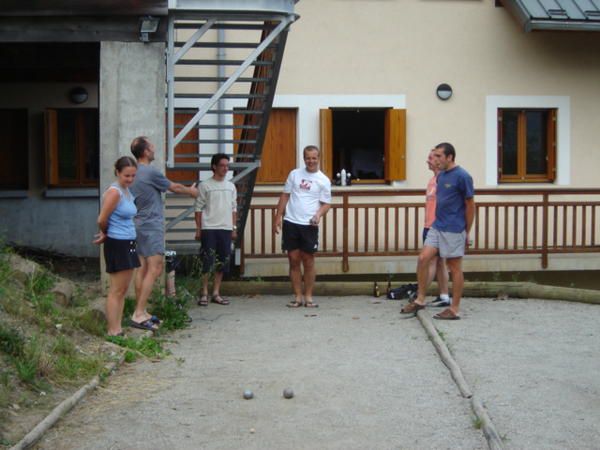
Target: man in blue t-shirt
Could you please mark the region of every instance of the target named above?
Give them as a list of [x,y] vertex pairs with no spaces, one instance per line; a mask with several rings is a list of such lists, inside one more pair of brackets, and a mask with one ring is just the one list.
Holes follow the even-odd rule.
[[435,257],[439,256],[446,259],[452,278],[452,303],[450,307],[435,315],[434,319],[447,320],[455,320],[460,319],[458,312],[464,284],[464,278],[462,270],[462,258],[468,245],[468,235],[473,222],[475,210],[473,181],[469,173],[455,163],[456,151],[450,143],[441,143],[434,148],[434,157],[441,171],[438,177],[436,197],[436,218],[428,234],[418,260],[417,275],[419,285],[417,298],[402,309],[402,314],[415,313],[421,309],[425,308],[425,296],[427,288],[429,262]]

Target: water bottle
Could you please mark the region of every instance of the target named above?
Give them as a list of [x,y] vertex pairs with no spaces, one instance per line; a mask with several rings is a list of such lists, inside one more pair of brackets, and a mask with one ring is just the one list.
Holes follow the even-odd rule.
[[346,173],[345,169],[342,168],[341,173],[340,171],[341,179],[341,184],[342,186],[346,186],[347,182]]

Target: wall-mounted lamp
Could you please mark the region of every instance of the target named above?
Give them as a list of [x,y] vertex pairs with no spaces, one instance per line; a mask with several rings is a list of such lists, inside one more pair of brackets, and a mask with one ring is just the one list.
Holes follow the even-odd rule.
[[160,19],[155,17],[149,16],[145,16],[140,18],[140,24],[139,28],[140,34],[139,39],[143,42],[149,42],[149,33],[155,33],[157,30],[159,25]]
[[88,99],[88,94],[87,90],[83,87],[79,86],[74,88],[70,90],[68,96],[70,101],[75,104],[81,104],[85,103]]
[[436,92],[437,97],[441,100],[445,101],[447,100],[452,96],[453,92],[451,86],[445,83],[442,83],[437,87]]

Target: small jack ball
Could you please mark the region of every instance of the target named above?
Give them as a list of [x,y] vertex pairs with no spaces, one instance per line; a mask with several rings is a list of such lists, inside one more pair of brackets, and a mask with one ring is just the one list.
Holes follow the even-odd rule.
[[290,399],[294,397],[294,393],[292,389],[289,388],[285,388],[283,392],[283,397],[287,399]]
[[247,400],[252,399],[253,397],[253,392],[250,390],[245,390],[243,394],[243,398]]

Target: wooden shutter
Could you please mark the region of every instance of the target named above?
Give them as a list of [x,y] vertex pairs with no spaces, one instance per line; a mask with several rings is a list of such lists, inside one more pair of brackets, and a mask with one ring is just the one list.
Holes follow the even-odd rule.
[[46,168],[45,173],[45,184],[51,186],[55,186],[59,185],[58,144],[57,111],[52,109],[46,110],[44,115],[45,123],[45,164]]
[[384,172],[386,181],[406,180],[406,110],[402,109],[387,109],[385,117],[384,156],[385,168]]
[[333,111],[330,109],[320,109],[320,144],[321,156],[320,169],[328,178],[333,179]]
[[[199,148],[197,143],[179,143],[175,148],[175,162],[189,162],[191,163],[199,161],[197,157],[182,157],[178,155],[187,154],[199,154]],[[197,180],[197,171],[188,170],[166,169],[166,175],[171,181],[188,184]],[[174,125],[186,125],[193,116],[193,114],[175,113],[174,118]],[[198,140],[199,132],[198,128],[192,128],[183,139],[186,140]]]
[[296,129],[297,109],[290,109],[276,108],[271,110],[269,117],[269,121],[263,145],[261,160],[261,166],[258,172],[256,181],[258,184],[279,183],[284,183],[290,171],[296,167],[296,151],[297,147],[296,140]]

